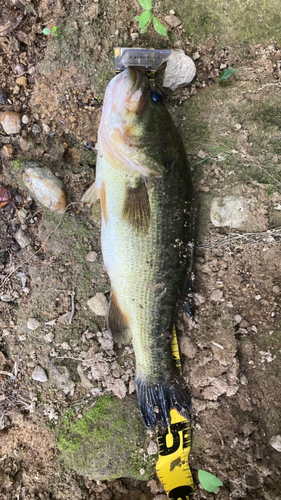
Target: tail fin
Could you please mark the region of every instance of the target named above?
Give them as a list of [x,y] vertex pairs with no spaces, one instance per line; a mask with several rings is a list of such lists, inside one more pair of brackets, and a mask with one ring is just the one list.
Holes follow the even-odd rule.
[[145,426],[156,430],[157,426],[160,432],[165,431],[170,424],[170,410],[174,408],[185,418],[190,419],[191,403],[191,399],[188,393],[180,384],[176,379],[168,385],[164,386],[160,384],[148,384],[146,381],[136,378],[136,389],[139,408],[144,422]]

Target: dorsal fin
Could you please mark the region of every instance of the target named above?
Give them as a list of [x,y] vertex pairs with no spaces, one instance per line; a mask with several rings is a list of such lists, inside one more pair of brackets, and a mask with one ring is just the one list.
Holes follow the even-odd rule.
[[131,340],[132,335],[130,331],[128,321],[126,317],[122,312],[117,301],[115,293],[112,290],[111,293],[109,304],[107,320],[107,326],[111,333],[113,339],[116,343],[121,344],[128,344]]
[[146,234],[148,230],[150,223],[150,206],[148,194],[146,185],[143,179],[140,179],[135,188],[127,184],[125,198],[123,209],[123,218],[129,222],[136,230],[138,232],[144,231]]

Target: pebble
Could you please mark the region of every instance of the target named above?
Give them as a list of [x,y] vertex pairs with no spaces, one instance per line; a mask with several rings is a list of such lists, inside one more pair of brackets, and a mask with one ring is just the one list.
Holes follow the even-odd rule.
[[177,27],[182,23],[180,19],[174,15],[172,14],[165,16],[165,20],[168,25],[173,28]]
[[221,227],[228,226],[232,228],[240,228],[245,221],[246,217],[245,213],[246,209],[246,205],[243,198],[236,196],[230,195],[223,197],[217,197],[213,198],[211,205],[211,222],[217,227]]
[[7,95],[5,93],[1,92],[0,93],[0,104],[5,104],[7,101]]
[[147,449],[147,454],[150,455],[156,455],[158,452],[158,447],[156,442],[155,441],[151,441],[148,446]]
[[163,87],[169,88],[173,91],[187,85],[192,81],[195,76],[196,72],[196,67],[194,63],[190,57],[186,56],[183,50],[179,49],[180,50],[173,50],[167,61],[167,63],[164,74]]
[[20,131],[21,127],[21,115],[18,113],[10,111],[7,111],[0,114],[0,122],[6,134],[10,135],[12,134],[16,134]]
[[272,447],[277,451],[281,453],[281,435],[276,435],[271,438],[269,442]]
[[241,323],[241,322],[243,318],[242,319],[241,315],[237,314],[234,318],[234,322],[237,324]]
[[40,134],[41,132],[41,127],[37,124],[35,123],[32,127],[32,133],[36,134]]
[[167,495],[163,494],[161,494],[156,496],[152,499],[155,500],[167,500]]
[[31,142],[28,140],[22,137],[20,137],[19,143],[21,150],[26,151],[28,151],[31,145]]
[[32,379],[43,383],[48,381],[48,378],[46,373],[44,369],[39,365],[37,365],[34,370],[32,374]]
[[0,299],[4,302],[10,302],[14,299],[13,298],[9,293],[5,294],[4,294],[0,296]]
[[48,343],[49,343],[53,342],[54,338],[54,334],[51,332],[47,333],[44,337],[44,341]]
[[28,71],[29,75],[33,76],[35,73],[35,67],[33,66],[29,68]]
[[62,181],[53,174],[49,168],[45,167],[38,167],[36,162],[25,162],[26,167],[22,176],[24,184],[25,184],[37,200],[50,210],[57,213],[63,213],[67,205],[67,200]]
[[24,124],[28,124],[29,122],[30,121],[28,116],[27,115],[23,115],[22,118],[22,123]]
[[211,293],[210,297],[210,301],[211,300],[215,302],[220,302],[224,301],[223,297],[223,293],[222,291],[218,289],[219,290],[215,290]]
[[17,78],[16,81],[17,85],[26,87],[27,85],[27,80],[26,76],[21,76]]
[[200,54],[197,50],[193,55],[192,57],[193,61],[198,60],[200,58]]
[[100,292],[90,299],[87,302],[88,307],[97,315],[100,316],[106,316],[108,308],[108,305],[107,300],[104,294]]
[[272,290],[274,294],[279,294],[280,290],[279,286],[275,285]]
[[91,251],[87,254],[86,259],[86,261],[91,262],[95,262],[97,258],[97,253],[95,251]]
[[112,350],[114,345],[114,343],[112,339],[108,339],[101,337],[100,336],[99,341],[101,346],[103,350]]
[[40,322],[35,318],[29,318],[27,321],[27,328],[31,330],[35,330],[40,326]]
[[14,151],[13,147],[9,144],[3,146],[2,151],[3,156],[5,156],[9,158],[13,157],[14,153]]
[[22,64],[17,64],[15,67],[16,74],[17,72],[20,76],[21,75],[25,72],[26,69],[24,65]]

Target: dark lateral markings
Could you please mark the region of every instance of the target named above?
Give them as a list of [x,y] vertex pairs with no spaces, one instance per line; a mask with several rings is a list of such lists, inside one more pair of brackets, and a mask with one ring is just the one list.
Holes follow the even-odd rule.
[[172,500],[189,500],[191,499],[193,494],[193,490],[190,486],[184,485],[185,486],[180,486],[175,488],[169,492],[169,499]]
[[190,440],[189,425],[186,421],[171,424],[170,428],[169,428],[173,437],[173,444],[169,447],[167,446],[166,437],[169,433],[168,428],[163,435],[159,435],[158,438],[159,448],[159,452],[160,456],[166,456],[172,454],[178,450],[180,446],[180,432],[182,432],[183,438],[183,449],[187,448],[190,444]]

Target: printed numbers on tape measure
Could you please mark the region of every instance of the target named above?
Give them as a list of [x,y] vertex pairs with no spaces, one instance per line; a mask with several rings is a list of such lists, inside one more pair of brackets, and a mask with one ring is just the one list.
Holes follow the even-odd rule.
[[172,500],[189,500],[191,495],[193,494],[193,490],[190,486],[184,485],[185,486],[180,486],[175,488],[169,492],[169,499]]
[[[175,423],[167,429],[163,435],[158,435],[159,451],[159,456],[166,456],[172,454],[178,450],[180,446],[180,432],[184,433],[183,434],[183,446],[182,444],[183,449],[187,448],[190,443],[190,438],[188,430],[188,423],[186,421]],[[172,434],[173,441],[171,445],[168,442],[169,438]],[[172,432],[169,435],[169,429]]]

